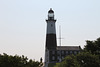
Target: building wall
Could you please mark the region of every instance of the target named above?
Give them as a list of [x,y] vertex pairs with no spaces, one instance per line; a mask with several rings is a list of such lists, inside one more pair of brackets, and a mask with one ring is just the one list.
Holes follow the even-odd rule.
[[81,51],[79,50],[50,50],[49,53],[49,62],[52,63],[60,62],[60,59],[63,59],[67,56],[72,54],[75,55],[79,53]]

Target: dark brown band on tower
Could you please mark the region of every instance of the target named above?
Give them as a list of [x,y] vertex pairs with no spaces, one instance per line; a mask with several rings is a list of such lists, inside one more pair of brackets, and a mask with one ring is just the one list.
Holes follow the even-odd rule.
[[56,34],[47,34],[46,37],[46,48],[50,50],[50,49],[54,49],[55,50],[57,46],[56,38]]

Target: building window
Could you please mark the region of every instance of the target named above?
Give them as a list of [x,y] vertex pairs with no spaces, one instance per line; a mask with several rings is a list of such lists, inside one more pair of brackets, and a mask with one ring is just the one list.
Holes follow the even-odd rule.
[[61,56],[58,56],[57,58],[58,62],[61,62]]
[[74,54],[77,54],[77,51],[74,51]]
[[52,54],[55,54],[55,51],[52,51]]
[[52,60],[55,60],[55,58],[56,57],[52,56]]
[[64,56],[62,56],[62,59],[64,59]]
[[60,58],[58,55],[57,57],[58,61]]
[[60,54],[60,51],[57,51],[57,54]]
[[66,54],[68,54],[68,51],[66,51]]
[[77,52],[80,53],[80,51]]
[[70,54],[72,54],[72,51],[70,51]]
[[64,54],[64,51],[62,51],[62,54]]

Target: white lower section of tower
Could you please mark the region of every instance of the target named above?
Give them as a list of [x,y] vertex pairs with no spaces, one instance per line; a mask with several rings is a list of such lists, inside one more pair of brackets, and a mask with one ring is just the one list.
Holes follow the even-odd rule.
[[47,34],[56,34],[55,26],[55,22],[53,21],[48,21],[47,24]]
[[49,50],[46,49],[45,52],[45,63],[44,67],[48,67],[49,61]]

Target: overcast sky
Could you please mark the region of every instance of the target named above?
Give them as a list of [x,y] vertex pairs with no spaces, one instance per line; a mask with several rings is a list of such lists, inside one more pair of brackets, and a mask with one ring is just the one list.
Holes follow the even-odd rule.
[[[42,56],[44,60],[45,43],[46,31],[46,24],[45,19],[47,19],[48,10],[51,8],[54,10],[55,14],[55,19],[57,19],[56,26],[56,30],[57,38],[59,38],[59,25],[61,25],[62,41],[62,46],[73,46],[79,45],[83,48],[86,43],[85,41],[88,40],[94,40],[100,37],[100,0],[0,0],[0,54],[5,53],[12,55],[18,54],[19,55],[24,55],[28,57],[29,58],[39,60]],[[59,45],[59,39],[58,41],[57,39],[58,43],[57,45]]]

